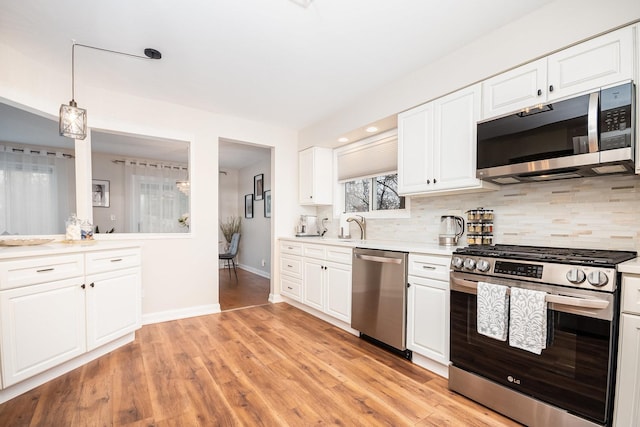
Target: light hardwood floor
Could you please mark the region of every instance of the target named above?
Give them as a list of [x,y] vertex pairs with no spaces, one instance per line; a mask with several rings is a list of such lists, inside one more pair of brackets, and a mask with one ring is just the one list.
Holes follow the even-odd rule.
[[267,304],[270,290],[270,280],[237,267],[237,278],[232,269],[219,269],[219,299],[221,307],[223,311],[256,305]]
[[0,426],[256,426],[301,426],[316,425],[371,426],[513,426],[517,424],[448,390],[446,380],[282,302],[204,316],[144,326],[138,333],[134,342],[0,406]]

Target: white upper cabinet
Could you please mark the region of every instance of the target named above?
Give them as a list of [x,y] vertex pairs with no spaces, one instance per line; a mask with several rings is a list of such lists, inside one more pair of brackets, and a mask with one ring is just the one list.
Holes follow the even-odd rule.
[[541,59],[501,74],[482,82],[483,106],[483,118],[495,117],[531,106],[546,100],[547,72],[547,59]]
[[333,156],[332,149],[321,147],[312,147],[299,152],[299,203],[305,205],[329,205],[333,203],[332,196],[332,175],[333,177],[332,160]]
[[548,100],[550,101],[633,78],[633,27],[627,27],[596,38],[559,52],[548,57]]
[[[636,63],[635,67],[636,73],[634,77],[634,81],[636,82],[636,86],[640,81],[640,24],[636,24],[634,27],[635,33],[635,40],[636,52],[635,59]],[[640,132],[636,131],[636,145],[635,152],[636,158],[635,162],[636,168],[636,174],[640,174]],[[637,107],[640,105],[640,90],[636,87],[636,124],[640,123],[640,108]]]
[[476,84],[402,113],[398,117],[398,159],[399,193],[404,195],[417,194],[441,193],[454,191],[497,188],[476,179],[476,123],[480,116],[480,85]]
[[482,119],[487,119],[500,116],[542,103],[549,102],[633,78],[634,61],[633,42],[634,32],[631,26],[604,35],[563,50],[549,56],[524,65],[486,80],[482,83],[483,99]]

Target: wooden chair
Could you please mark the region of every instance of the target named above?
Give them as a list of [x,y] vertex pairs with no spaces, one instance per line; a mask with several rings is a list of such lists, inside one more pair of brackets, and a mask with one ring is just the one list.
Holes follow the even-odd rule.
[[228,252],[226,253],[219,254],[219,260],[226,260],[225,268],[229,268],[229,276],[231,273],[231,266],[233,266],[234,271],[237,281],[237,273],[235,259],[237,255],[239,242],[240,238],[240,233],[233,233]]

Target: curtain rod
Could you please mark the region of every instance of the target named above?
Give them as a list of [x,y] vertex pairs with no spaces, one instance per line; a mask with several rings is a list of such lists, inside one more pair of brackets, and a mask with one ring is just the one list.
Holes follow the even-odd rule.
[[159,167],[173,169],[184,170],[188,170],[188,167],[177,165],[164,164],[160,162],[154,162],[135,160],[125,160],[115,159],[111,161],[114,163],[121,163],[123,164],[127,162],[138,165],[143,166]]

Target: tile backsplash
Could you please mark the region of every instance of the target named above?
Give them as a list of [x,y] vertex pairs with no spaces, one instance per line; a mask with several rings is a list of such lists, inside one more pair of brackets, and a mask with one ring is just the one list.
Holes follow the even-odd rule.
[[[479,207],[494,210],[494,243],[602,249],[640,250],[640,176],[613,175],[604,177],[583,178],[502,186],[498,191],[444,196],[416,197],[411,198],[411,217],[403,219],[367,219],[367,239],[438,243],[440,215],[455,214],[463,216],[466,224],[466,211]],[[338,237],[339,219],[333,218],[329,226],[328,237]],[[332,206],[318,209],[318,216],[332,218]],[[351,236],[359,236],[358,226],[352,223]],[[459,244],[466,247],[466,231]]]

